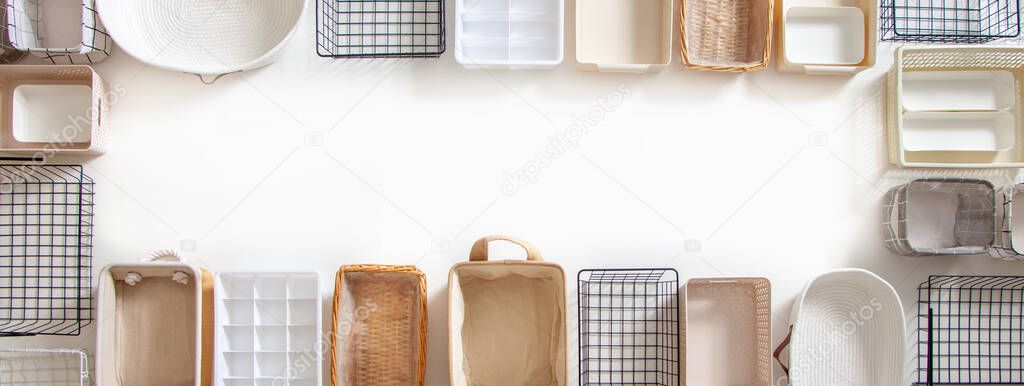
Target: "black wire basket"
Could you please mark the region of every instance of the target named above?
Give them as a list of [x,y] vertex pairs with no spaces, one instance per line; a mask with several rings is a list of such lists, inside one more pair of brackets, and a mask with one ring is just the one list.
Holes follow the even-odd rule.
[[364,58],[439,57],[445,50],[445,0],[316,0],[316,38],[317,54],[323,57],[348,58]]
[[93,182],[78,165],[38,165],[27,163],[0,163],[0,336],[45,335],[78,335],[82,328],[92,322],[91,269],[94,195]]
[[917,369],[916,384],[927,385],[1024,384],[1024,281],[1024,277],[1014,276],[930,276],[928,281],[918,286],[917,347]]
[[998,39],[1016,37],[1020,34],[1018,0],[882,0],[879,8],[881,40],[886,41],[932,43],[958,43],[971,44],[982,43]]
[[680,384],[679,288],[677,271],[671,269],[611,269],[607,270],[581,270],[578,275],[579,313],[579,385],[649,385],[676,386]]

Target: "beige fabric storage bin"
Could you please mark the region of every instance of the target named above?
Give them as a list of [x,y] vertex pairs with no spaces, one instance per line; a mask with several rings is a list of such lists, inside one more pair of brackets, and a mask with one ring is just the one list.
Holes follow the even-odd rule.
[[[0,152],[24,155],[51,155],[55,153],[81,155],[95,155],[103,153],[105,149],[103,126],[111,104],[124,95],[109,91],[105,81],[87,65],[5,65],[0,68]],[[116,91],[124,92],[120,87]]]
[[[565,291],[565,273],[559,265],[544,262],[538,250],[524,241],[508,236],[488,236],[477,241],[472,248],[469,262],[457,263],[451,270],[449,276],[449,316],[450,386],[568,386],[566,349],[567,343]],[[498,260],[488,261],[488,244],[496,240],[509,241],[523,247],[527,253],[527,261]]]
[[332,386],[424,386],[426,363],[427,307],[425,275],[414,266],[364,265],[347,265],[340,268],[336,276],[332,318],[332,333],[330,339],[331,359],[330,370]]
[[213,277],[211,273],[183,262],[173,254],[163,254],[139,263],[107,265],[100,274],[98,286],[98,308],[96,384],[100,386],[156,386],[183,385],[206,386],[212,384],[213,328]]

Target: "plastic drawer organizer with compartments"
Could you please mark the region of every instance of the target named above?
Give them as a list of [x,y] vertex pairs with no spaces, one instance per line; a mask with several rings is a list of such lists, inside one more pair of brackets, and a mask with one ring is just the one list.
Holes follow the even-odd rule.
[[579,357],[580,385],[636,384],[676,386],[680,384],[679,289],[678,273],[672,269],[587,269],[578,273]]
[[553,68],[562,62],[564,47],[564,0],[456,0],[456,34],[455,57],[458,62],[469,68]]
[[975,46],[971,47],[902,47],[897,50],[894,65],[887,78],[886,118],[890,161],[899,166],[908,167],[975,168],[1024,167],[1024,138],[1021,121],[1022,79],[1024,72],[1024,47]]
[[0,85],[3,97],[0,107],[0,153],[17,154],[29,156],[49,156],[57,153],[95,155],[104,152],[103,127],[111,103],[115,103],[119,94],[109,92],[106,83],[87,65],[2,65],[0,69]]
[[216,274],[215,347],[215,386],[266,385],[316,386],[322,383],[322,365],[321,318],[320,281],[317,272],[284,272],[250,271],[246,272],[224,272]]
[[578,0],[576,4],[576,54],[577,68],[583,71],[624,72],[641,73],[651,71],[659,71],[668,65],[671,61],[673,5],[675,0]]
[[900,255],[915,256],[988,254],[1007,260],[1024,260],[1024,209],[1014,204],[1017,198],[1024,198],[1024,184],[1007,186],[994,191],[991,183],[983,180],[959,178],[932,178],[916,180],[893,188],[887,193],[883,214],[883,226],[887,235],[885,242],[888,249]]
[[877,4],[871,0],[781,0],[775,8],[777,23],[778,50],[776,56],[777,70],[785,72],[799,72],[809,74],[851,75],[873,66],[876,60],[877,32]]

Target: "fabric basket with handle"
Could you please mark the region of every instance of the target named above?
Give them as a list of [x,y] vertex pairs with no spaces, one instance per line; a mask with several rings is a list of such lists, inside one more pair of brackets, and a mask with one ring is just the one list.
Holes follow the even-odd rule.
[[173,253],[159,252],[139,263],[111,264],[104,268],[99,277],[98,292],[98,310],[96,385],[101,386],[151,386],[184,385],[206,386],[212,383],[213,347],[213,274],[189,264]]
[[[841,269],[823,274],[810,281],[796,300],[792,310],[788,335],[775,350],[774,355],[788,377],[790,386],[864,386],[899,386],[907,384],[904,374],[905,336],[905,322],[902,304],[893,287],[875,274],[861,269]],[[788,346],[789,354],[783,354]]]
[[426,279],[424,274],[413,266],[365,265],[347,265],[340,268],[336,277],[333,303],[330,365],[332,386],[422,386],[425,380],[427,319]]
[[[470,261],[459,263],[452,267],[449,276],[449,346],[450,385],[455,386],[567,386],[567,382],[565,273],[558,264],[544,262],[538,249],[522,240],[507,236],[487,236],[475,242],[470,253]],[[526,251],[527,261],[502,260],[490,261],[488,254],[489,242],[498,240],[508,241],[519,245]]]

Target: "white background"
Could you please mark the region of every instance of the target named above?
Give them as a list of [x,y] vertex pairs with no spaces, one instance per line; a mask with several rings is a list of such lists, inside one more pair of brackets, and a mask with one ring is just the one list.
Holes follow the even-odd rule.
[[[912,326],[917,286],[931,274],[1024,274],[1024,266],[983,256],[912,258],[894,256],[883,248],[880,215],[884,190],[913,178],[936,175],[965,175],[989,178],[998,186],[1013,182],[1016,172],[900,170],[887,163],[883,135],[884,75],[892,63],[892,46],[880,43],[878,65],[852,78],[779,74],[774,69],[745,75],[682,70],[675,42],[673,64],[662,72],[644,75],[577,72],[574,66],[573,6],[568,2],[566,62],[553,71],[469,71],[455,63],[452,48],[438,60],[332,60],[315,56],[312,5],[279,61],[264,69],[226,76],[210,87],[193,76],[151,68],[119,51],[95,68],[109,83],[127,90],[108,114],[109,153],[86,161],[87,172],[96,180],[94,276],[108,263],[136,261],[155,250],[195,245],[184,257],[210,270],[316,270],[321,274],[326,317],[335,272],[342,263],[415,264],[428,275],[429,293],[428,385],[448,384],[446,273],[454,263],[465,260],[473,240],[495,232],[519,236],[539,246],[547,260],[562,264],[569,276],[570,384],[577,384],[575,274],[582,268],[673,267],[686,278],[724,276],[765,276],[773,282],[773,346],[782,339],[793,300],[807,281],[831,268],[860,267],[876,272],[897,288]],[[630,95],[588,128],[578,143],[534,171],[536,180],[510,195],[502,191],[505,175],[523,169],[561,133],[618,89]],[[4,338],[2,346],[94,348],[94,323],[80,337]],[[492,253],[521,258],[517,249],[504,246]],[[449,1],[449,32],[454,6]]]

